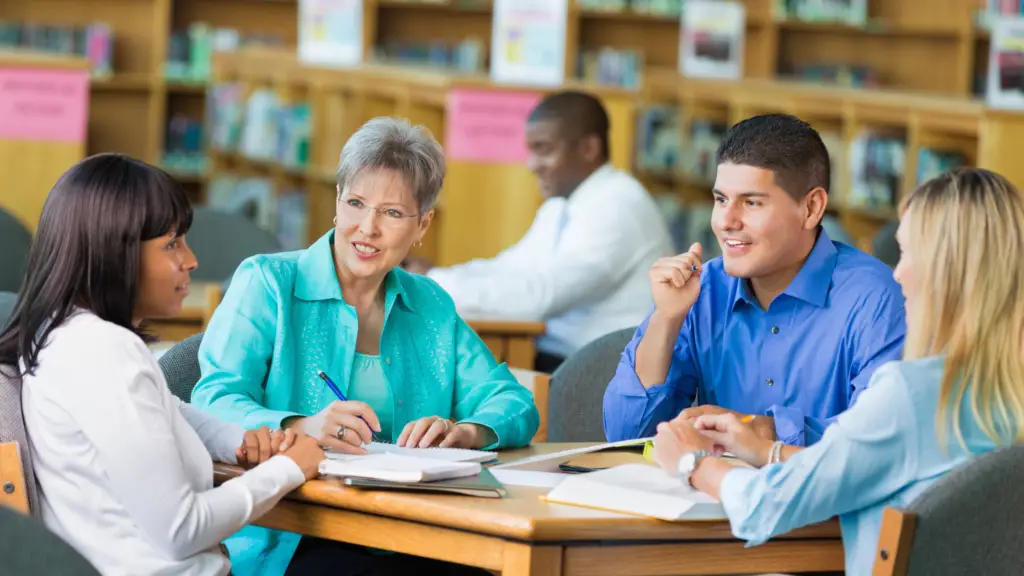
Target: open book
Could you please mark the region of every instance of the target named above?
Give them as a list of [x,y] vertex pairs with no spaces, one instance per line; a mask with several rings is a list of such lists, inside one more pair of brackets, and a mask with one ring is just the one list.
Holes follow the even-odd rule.
[[386,453],[358,457],[349,459],[324,459],[319,466],[320,474],[325,475],[352,478],[361,478],[400,483],[422,483],[478,475],[482,470],[479,462],[453,462],[436,459],[415,457]]
[[680,479],[671,476],[659,468],[642,464],[629,464],[589,473],[568,476],[545,497],[550,502],[580,506],[656,518],[670,521],[723,519],[727,518],[721,504],[713,498],[695,489]]
[[384,454],[391,454],[451,462],[472,462],[485,463],[497,459],[498,453],[458,448],[407,448],[387,443],[375,442],[363,447],[367,449],[368,455],[351,455],[340,453],[330,452],[324,453],[327,458],[333,460],[349,460],[365,458],[369,456]]

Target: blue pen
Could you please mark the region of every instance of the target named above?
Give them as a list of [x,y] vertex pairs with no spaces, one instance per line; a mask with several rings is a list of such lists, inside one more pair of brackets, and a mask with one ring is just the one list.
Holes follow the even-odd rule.
[[[318,375],[334,393],[340,401],[344,402],[348,400],[342,393],[338,387],[324,371],[318,369]],[[366,418],[358,417],[366,423],[371,432],[371,437],[375,440],[375,435],[373,429],[365,419]]]

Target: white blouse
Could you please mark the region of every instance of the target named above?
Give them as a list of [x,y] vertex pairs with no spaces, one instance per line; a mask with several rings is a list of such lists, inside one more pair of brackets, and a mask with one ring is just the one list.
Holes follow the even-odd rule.
[[213,487],[213,460],[236,464],[235,450],[241,445],[244,430],[237,425],[224,423],[180,401],[169,390],[160,367],[142,340],[126,329],[104,321],[89,312],[81,312],[53,331],[41,352],[36,372],[24,378],[23,407],[36,476],[40,486],[41,516],[48,527],[84,555],[104,575],[226,575],[231,565],[218,543],[269,510],[280,499],[305,481],[297,463],[281,454],[218,487]]

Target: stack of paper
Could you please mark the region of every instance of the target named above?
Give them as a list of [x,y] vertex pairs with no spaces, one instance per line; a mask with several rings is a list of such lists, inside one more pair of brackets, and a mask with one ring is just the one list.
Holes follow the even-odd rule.
[[466,449],[452,448],[407,448],[387,443],[375,442],[364,447],[369,455],[353,455],[331,452],[324,453],[327,458],[333,460],[348,460],[364,458],[370,455],[390,454],[450,462],[474,462],[485,463],[497,459],[497,453]]
[[419,483],[466,477],[481,474],[481,465],[477,462],[454,462],[436,459],[413,457],[387,453],[359,457],[350,459],[324,459],[319,466],[319,474],[342,477],[371,479],[399,483]]
[[725,511],[718,501],[658,468],[641,464],[632,464],[594,472],[569,476],[559,483],[545,498],[551,502],[595,508],[662,519],[671,521],[705,519],[726,519]]

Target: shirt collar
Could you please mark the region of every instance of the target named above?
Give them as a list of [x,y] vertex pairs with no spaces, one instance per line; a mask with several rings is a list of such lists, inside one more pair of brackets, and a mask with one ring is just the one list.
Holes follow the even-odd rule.
[[[823,227],[819,227],[818,237],[808,257],[798,273],[782,293],[819,307],[824,307],[832,281],[832,276],[836,266],[838,252]],[[739,302],[744,301],[755,306],[760,306],[747,279],[741,278],[734,278],[734,295],[733,308]]]
[[[334,263],[333,244],[335,231],[333,229],[321,237],[300,255],[297,266],[298,270],[293,292],[296,297],[309,301],[332,300],[342,300],[342,294]],[[389,311],[395,302],[400,302],[408,311],[414,311],[405,283],[409,280],[405,271],[395,268],[388,272],[384,279],[385,293],[385,311]]]
[[584,179],[568,197],[569,204],[572,204],[581,197],[586,195],[587,191],[593,189],[597,188],[599,183],[609,175],[611,174],[614,169],[609,161],[599,167]]

